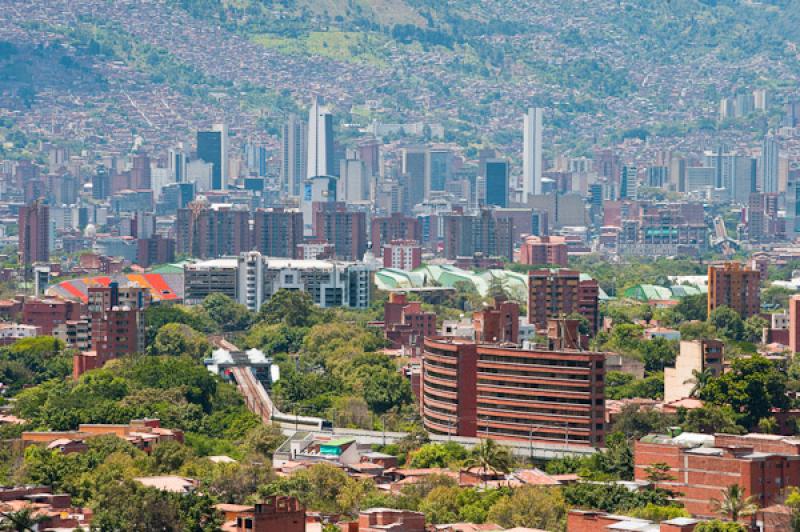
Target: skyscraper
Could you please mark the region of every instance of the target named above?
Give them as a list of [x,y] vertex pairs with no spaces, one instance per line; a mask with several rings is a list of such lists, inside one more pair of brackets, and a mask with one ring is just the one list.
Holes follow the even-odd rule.
[[425,188],[426,198],[433,191],[444,191],[446,182],[449,180],[452,172],[452,154],[450,150],[444,149],[432,149],[427,151],[425,170]]
[[29,205],[20,207],[18,220],[19,254],[21,264],[27,266],[37,262],[47,262],[49,258],[50,225],[49,216],[49,207],[39,200],[35,200]]
[[779,144],[773,135],[767,135],[764,139],[762,150],[762,156],[761,160],[762,168],[762,192],[767,193],[778,193],[779,153]]
[[638,196],[638,168],[635,166],[624,166],[621,173],[620,192],[620,199],[630,199],[635,200]]
[[528,194],[540,194],[542,191],[542,142],[543,120],[543,108],[529,108],[524,118],[523,143],[523,201],[527,201]]
[[508,207],[508,193],[509,165],[507,160],[503,159],[486,159],[485,166],[486,205],[504,207]]
[[408,200],[408,204],[409,210],[424,200],[425,188],[426,150],[423,148],[404,148],[402,154],[402,173],[406,177],[405,184]]
[[227,173],[227,127],[223,124],[215,124],[212,131],[198,131],[197,136],[197,157],[207,163],[212,163],[211,190],[225,190],[228,178]]
[[319,176],[335,176],[334,159],[333,118],[327,107],[323,105],[322,99],[314,97],[310,108],[308,126],[308,157],[306,178],[311,178]]
[[186,172],[187,158],[185,153],[183,150],[183,145],[179,144],[177,148],[168,150],[168,170],[172,181],[177,183],[186,181]]
[[306,177],[306,170],[307,156],[306,145],[308,132],[306,124],[299,119],[296,114],[291,114],[283,127],[282,136],[282,160],[281,173],[282,185],[290,196],[297,197],[301,195],[303,181]]

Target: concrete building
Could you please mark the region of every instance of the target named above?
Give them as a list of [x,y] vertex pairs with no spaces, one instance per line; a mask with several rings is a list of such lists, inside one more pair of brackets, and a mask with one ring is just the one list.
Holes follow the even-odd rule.
[[760,271],[748,268],[737,262],[728,262],[721,265],[709,265],[708,270],[708,311],[709,315],[716,309],[725,305],[739,313],[743,320],[759,313],[761,309],[760,298]]
[[675,367],[664,367],[664,402],[668,403],[689,397],[695,385],[695,372],[702,372],[708,369],[715,378],[722,374],[724,361],[724,343],[717,340],[696,340],[692,341],[680,341],[680,353],[676,358]]
[[184,297],[187,304],[196,304],[212,293],[223,293],[243,304],[253,311],[257,310],[280,289],[305,291],[310,295],[316,305],[325,308],[342,306],[353,308],[367,308],[371,300],[371,288],[374,266],[362,263],[277,258],[264,256],[252,250],[235,258],[218,259],[184,266]]
[[772,134],[765,136],[762,146],[761,163],[761,193],[779,193],[779,153],[780,149],[778,141]]
[[536,440],[594,446],[603,446],[605,421],[604,376],[605,354],[573,350],[522,349],[518,347],[483,344],[456,338],[425,338],[422,371],[421,408],[424,425],[433,434],[474,437],[489,437],[499,439]]
[[743,488],[745,498],[753,496],[759,507],[782,502],[789,486],[796,486],[800,481],[800,440],[776,435],[758,434],[739,435],[721,434],[709,435],[689,433],[684,433],[677,436],[661,435],[649,435],[636,442],[634,448],[635,464],[634,473],[636,480],[646,480],[649,467],[660,462],[670,466],[673,479],[657,482],[658,486],[679,493],[678,499],[693,516],[717,517],[710,501],[723,498],[723,489],[735,483]]
[[421,247],[417,241],[413,240],[395,240],[383,245],[383,266],[386,268],[391,268],[409,271],[413,270],[421,266],[422,262],[422,254]]
[[523,241],[520,247],[518,262],[521,264],[534,265],[551,265],[564,267],[568,267],[568,248],[564,237],[554,236],[528,236]]
[[366,213],[360,212],[348,211],[345,203],[341,202],[314,203],[313,218],[314,234],[316,238],[325,240],[334,246],[336,258],[340,260],[356,261],[362,259],[367,249],[366,232]]
[[234,255],[251,250],[250,216],[248,210],[242,209],[229,204],[211,204],[202,197],[192,202],[184,209],[178,209],[176,225],[176,252],[198,258],[213,258]]
[[522,186],[523,202],[527,200],[528,195],[537,195],[542,193],[542,169],[543,115],[544,110],[540,108],[529,108],[524,117],[523,132],[523,182]]
[[30,204],[20,207],[18,219],[19,257],[20,263],[26,267],[38,262],[45,262],[49,261],[50,239],[50,229],[49,206],[37,199]]
[[264,255],[274,257],[297,258],[297,246],[303,242],[303,222],[302,213],[298,210],[286,210],[277,208],[275,209],[258,209],[253,214],[253,234],[251,250],[255,250]]
[[487,257],[503,257],[509,260],[513,260],[513,219],[504,217],[489,209],[482,209],[479,213],[469,215],[459,212],[444,215],[440,217],[443,223],[444,256],[454,261],[460,257],[472,257],[477,254]]
[[535,325],[541,330],[546,329],[548,318],[562,318],[574,313],[580,314],[589,322],[590,330],[594,333],[598,329],[599,311],[599,286],[597,281],[588,279],[581,280],[580,273],[574,270],[562,269],[549,270],[549,269],[529,271],[528,296],[528,322]]
[[307,176],[306,166],[307,162],[307,150],[306,146],[308,133],[306,124],[295,114],[290,114],[282,129],[281,144],[282,155],[281,162],[281,182],[288,195],[292,197],[300,197],[303,186],[303,182]]
[[387,217],[377,217],[372,219],[371,226],[371,239],[372,249],[381,254],[384,244],[397,240],[401,240],[405,241],[412,240],[421,241],[421,226],[416,218],[405,216],[401,213],[394,213]]

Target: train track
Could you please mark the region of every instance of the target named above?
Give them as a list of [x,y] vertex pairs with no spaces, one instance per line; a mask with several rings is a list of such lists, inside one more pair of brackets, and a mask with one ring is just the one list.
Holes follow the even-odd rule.
[[271,399],[262,385],[255,377],[248,367],[235,367],[231,369],[231,373],[241,394],[243,395],[245,402],[249,410],[260,417],[266,423],[271,422],[274,410],[274,406]]

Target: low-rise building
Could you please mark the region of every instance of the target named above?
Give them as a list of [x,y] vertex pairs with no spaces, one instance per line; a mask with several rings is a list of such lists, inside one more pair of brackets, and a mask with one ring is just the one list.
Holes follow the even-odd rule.
[[676,358],[675,367],[664,367],[664,401],[668,403],[689,397],[696,384],[696,374],[708,370],[712,376],[720,376],[723,370],[724,360],[724,343],[717,340],[695,340],[691,341],[681,341],[679,354]]
[[161,427],[159,419],[143,419],[139,420],[133,420],[128,424],[80,424],[76,431],[33,431],[23,432],[21,438],[24,444],[44,444],[50,448],[57,449],[67,452],[82,452],[86,450],[84,443],[87,439],[107,434],[112,434],[127,441],[138,448],[148,453],[152,451],[155,446],[165,441],[176,441],[183,444],[183,432],[179,429],[170,429]]

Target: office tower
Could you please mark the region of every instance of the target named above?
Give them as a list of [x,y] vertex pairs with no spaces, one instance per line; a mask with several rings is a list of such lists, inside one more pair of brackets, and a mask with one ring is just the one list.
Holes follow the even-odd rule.
[[151,188],[151,168],[149,156],[145,153],[141,152],[137,152],[131,156],[130,184],[130,188],[137,190],[145,190]]
[[222,205],[218,204],[210,205],[206,202],[194,201],[189,204],[187,208],[177,210],[176,233],[176,248],[178,253],[200,258],[211,258],[234,255],[251,250],[251,236],[249,226],[249,211],[240,209],[236,209],[229,205]]
[[674,154],[670,156],[669,176],[671,189],[680,192],[687,192],[686,174],[687,164],[686,159]]
[[782,119],[782,126],[792,128],[797,127],[800,122],[800,101],[790,100],[784,104],[784,115]]
[[98,165],[94,174],[92,177],[92,197],[95,199],[105,199],[110,195],[111,178],[106,167],[102,165]]
[[139,238],[137,241],[137,265],[146,268],[154,265],[171,263],[175,261],[175,239],[165,238],[158,234],[155,234],[148,238]]
[[769,94],[766,89],[757,89],[753,91],[754,109],[758,111],[766,111],[770,103]]
[[711,265],[708,269],[708,312],[709,316],[716,309],[724,306],[732,309],[739,313],[743,320],[759,313],[761,308],[760,301],[760,272],[743,266],[737,262],[728,262],[721,265]]
[[301,211],[303,216],[304,236],[314,236],[314,211],[315,205],[323,203],[332,203],[337,201],[337,178],[329,176],[318,176],[304,180],[304,191],[301,203]]
[[314,97],[309,111],[308,132],[306,177],[311,178],[322,176],[335,176],[335,167],[333,126],[333,116],[320,98]]
[[543,125],[543,108],[529,108],[524,118],[523,141],[523,202],[527,201],[528,194],[542,194],[542,147]]
[[373,138],[360,141],[357,148],[358,152],[358,159],[362,160],[366,165],[368,174],[373,177],[381,176],[380,144],[378,140]]
[[508,207],[509,177],[509,164],[507,160],[503,159],[487,159],[485,162],[485,199],[486,205],[502,207]]
[[173,182],[178,183],[187,181],[187,171],[186,173],[187,158],[186,154],[183,150],[183,145],[179,144],[177,148],[168,150],[168,156],[167,167],[170,179]]
[[40,262],[47,262],[49,258],[50,224],[49,207],[40,200],[35,200],[31,204],[20,207],[18,219],[19,257],[21,265],[28,266]]
[[371,176],[368,172],[365,162],[357,158],[358,154],[353,151],[349,150],[345,159],[340,160],[340,170],[338,182],[337,198],[341,201],[351,203],[365,201],[370,199],[371,187]]
[[297,246],[303,242],[303,220],[302,213],[297,210],[286,210],[277,208],[275,209],[258,209],[253,216],[253,245],[251,249],[255,250],[268,257],[276,257],[297,258]]
[[762,168],[762,186],[761,191],[764,193],[778,193],[779,157],[779,145],[776,139],[773,135],[767,135],[764,139],[762,150],[761,162]]
[[225,124],[215,124],[212,131],[197,131],[197,155],[200,160],[212,164],[210,190],[223,190],[226,188],[228,179],[228,169],[227,128]]
[[423,202],[425,197],[426,155],[426,149],[422,148],[404,148],[402,154],[402,173],[405,177],[405,187],[408,199],[408,208],[412,210],[414,206]]
[[[426,429],[430,434],[472,437],[549,441],[554,443],[591,446],[603,446],[605,432],[604,353],[570,350],[551,350],[538,346],[531,348],[472,342],[464,339],[428,338],[424,339],[420,400],[421,418]],[[522,387],[521,383],[546,383]],[[442,403],[453,407],[442,408]]]
[[715,187],[716,177],[716,169],[713,167],[693,167],[686,167],[686,192],[698,192],[707,190]]
[[394,213],[387,217],[377,217],[372,219],[371,228],[371,243],[373,251],[379,256],[382,252],[383,245],[395,240],[406,241],[412,240],[420,242],[421,238],[421,227],[417,219],[413,217],[407,217],[399,213]]
[[744,117],[755,111],[755,105],[754,94],[751,92],[743,92],[736,95],[734,104],[735,108],[736,117]]
[[307,151],[306,147],[308,132],[306,124],[295,114],[290,114],[287,121],[283,127],[281,140],[282,144],[281,179],[282,186],[288,195],[294,197],[301,197],[303,181],[307,176],[306,166],[307,162]]
[[786,239],[793,240],[800,235],[800,175],[790,175],[787,187],[786,200]]
[[331,203],[315,203],[314,208],[314,234],[317,238],[325,240],[334,246],[335,254],[337,259],[354,261],[362,259],[367,248],[366,233],[366,214],[362,212],[355,212],[347,211],[344,203],[339,202]]
[[638,197],[638,168],[635,166],[623,166],[621,174],[620,189],[620,199],[625,199],[636,200]]
[[450,179],[452,175],[452,160],[453,156],[451,151],[446,149],[429,149],[426,155],[425,178],[425,189],[426,197],[430,197],[430,193],[436,191],[444,191],[447,183]]
[[555,270],[544,269],[529,272],[528,317],[528,323],[533,324],[540,330],[547,329],[548,318],[566,318],[571,314],[576,313],[584,317],[589,323],[592,333],[597,332],[599,315],[599,286],[597,281],[589,279],[581,279],[581,275],[578,271],[565,269]]
[[668,168],[665,166],[653,166],[648,168],[647,175],[647,186],[653,188],[664,188],[668,182]]

